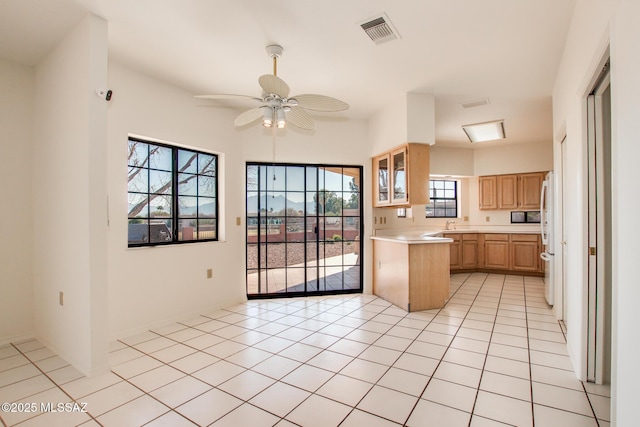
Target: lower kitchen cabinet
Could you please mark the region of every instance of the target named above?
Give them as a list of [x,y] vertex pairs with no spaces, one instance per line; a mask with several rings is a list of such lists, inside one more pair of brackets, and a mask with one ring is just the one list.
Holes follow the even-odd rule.
[[510,253],[509,234],[484,234],[484,263],[483,267],[489,269],[509,270]]
[[445,233],[444,236],[454,240],[450,245],[450,271],[455,272],[471,272],[475,271],[528,274],[541,276],[544,272],[544,263],[540,262],[540,254],[542,247],[539,234],[499,233]]
[[478,255],[478,238],[477,234],[462,234],[461,255],[461,269],[474,269],[477,267]]
[[451,271],[468,270],[473,270],[477,268],[478,262],[478,233],[467,233],[463,234],[459,233],[444,233],[444,237],[453,239],[453,243],[450,244],[450,267]]
[[540,257],[541,249],[540,244],[538,241],[539,237],[537,235],[523,234],[511,234],[511,270],[515,271],[540,272]]
[[462,234],[444,234],[443,237],[453,239],[453,241],[450,245],[450,269],[453,271],[462,269],[461,243],[462,239]]
[[373,249],[374,264],[373,273],[373,294],[378,296],[408,312],[442,308],[448,299],[450,290],[449,247],[449,242],[437,242],[410,244],[405,241],[397,241],[373,238]]

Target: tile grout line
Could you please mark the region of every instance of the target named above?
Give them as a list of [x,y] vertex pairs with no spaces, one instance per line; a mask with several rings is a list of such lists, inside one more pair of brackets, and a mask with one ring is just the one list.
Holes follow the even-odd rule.
[[[246,371],[251,370],[251,368],[245,368],[244,366],[235,364],[234,362],[228,361],[226,359],[231,356],[243,350],[239,350],[239,351],[232,354],[224,358],[218,358],[219,360],[207,366],[210,366],[222,360],[226,361],[242,368],[246,370],[242,372],[241,372],[234,376],[227,379],[222,383],[217,386],[215,386],[205,382],[205,384],[211,385],[212,389],[217,389],[235,398],[239,398],[238,397],[225,391],[226,390],[219,389],[218,386],[225,383],[226,382],[231,380]],[[250,403],[249,401],[242,399],[243,403],[247,403],[260,409],[264,410],[269,413],[284,420],[286,417],[288,415],[293,411],[305,401],[313,395],[316,394],[314,390],[306,399],[302,401],[295,407],[290,411],[283,417],[280,417],[280,416],[269,411],[263,408],[260,408]],[[144,355],[151,357],[166,365],[169,365],[154,357],[152,355],[142,351],[134,347],[135,345],[142,344],[142,343],[150,341],[158,338],[151,338],[151,339],[143,341],[140,342],[133,345],[130,345],[122,341],[119,342],[121,342],[128,347],[140,352]],[[164,337],[187,346],[196,350],[196,352],[201,352],[206,354],[210,354],[205,352],[204,353],[203,349],[198,349],[194,347],[189,346],[183,342],[180,342],[176,341],[172,338],[167,337],[153,331],[149,331],[153,333],[154,333],[160,337]],[[310,330],[308,330],[312,333],[309,335],[312,335],[319,332],[326,327],[345,317],[348,317],[348,314],[341,316],[340,319],[336,319],[335,321],[331,322],[327,322],[328,324],[322,328],[314,331]],[[316,391],[338,374],[340,372],[336,372],[328,371],[326,372],[331,372],[333,375],[329,378],[321,385],[316,390]],[[132,385],[142,391],[146,394],[149,394],[134,384],[130,382],[125,378],[118,374],[114,372],[113,373]],[[181,405],[183,405],[196,398],[210,391],[211,390],[204,392],[199,395],[192,398],[185,402],[181,403]],[[203,381],[195,377],[194,377],[190,374],[183,371],[181,371],[177,368],[174,368],[172,365],[172,368],[176,369],[186,374],[186,376],[189,376],[199,381]],[[288,383],[284,382],[283,383],[301,390],[306,392],[310,392],[309,391]],[[372,318],[366,321],[370,321],[374,318],[379,314],[380,314],[388,308],[393,306],[391,305],[384,308],[386,309],[379,312]],[[157,368],[153,368],[135,375],[136,376],[149,372]],[[184,329],[190,329],[188,328],[199,330],[194,326],[198,326],[197,325],[193,326],[185,325],[187,327]],[[306,320],[312,319],[324,313],[326,310],[322,312],[321,312]],[[336,304],[336,306],[341,305],[345,302],[350,300],[354,298],[350,298],[338,304]],[[361,309],[362,307],[359,308],[351,310],[349,314],[354,312],[355,311]],[[221,337],[228,341],[233,341],[233,337],[231,338],[227,338]],[[216,335],[212,333],[214,332],[204,332],[203,330],[203,335],[207,334],[211,334]],[[271,337],[276,337],[277,334],[268,334],[267,332],[267,335],[271,335]],[[363,305],[365,306],[369,304],[374,300],[373,299],[370,301]],[[290,325],[289,324],[287,329],[289,329],[294,327],[296,326]],[[273,353],[269,358],[279,354],[280,353]],[[224,322],[230,325],[234,325],[239,322],[234,323],[230,323]],[[199,371],[206,368],[207,367],[205,367],[193,372],[197,372]],[[247,347],[254,348],[253,345],[258,344],[256,343]],[[225,413],[227,414],[222,415],[219,419],[227,415],[229,413]],[[369,344],[367,348],[371,347],[374,343],[370,344]],[[308,361],[308,359],[306,362],[302,363],[302,365],[306,365]],[[300,340],[297,341],[293,343],[296,344],[294,343],[299,343],[302,341]],[[280,378],[275,382],[282,382]],[[188,419],[189,418],[185,416],[180,413],[177,413],[183,416]],[[259,343],[269,338],[265,338],[265,339],[258,342]],[[170,408],[171,411],[174,411],[174,408]],[[167,413],[164,413],[159,416],[162,416],[166,414]],[[270,323],[272,322],[276,322],[277,324],[277,321],[270,321]],[[329,348],[324,348],[321,350],[325,350]],[[251,329],[248,329],[247,332],[251,331]],[[326,371],[326,369],[320,368],[317,369],[322,369]],[[286,356],[281,356],[279,357],[283,357],[287,358]],[[394,326],[399,322],[399,321],[394,324]],[[208,317],[204,315],[200,316],[206,317]],[[274,311],[272,310],[265,310],[268,311]],[[252,316],[245,316],[248,317],[254,317]],[[404,317],[400,318],[404,320]],[[124,405],[125,404],[118,406],[119,407]],[[278,333],[285,332],[283,331],[282,331]],[[124,404],[129,403],[128,401]],[[166,405],[163,403],[164,406],[168,406]],[[235,408],[230,411],[230,412],[234,410]],[[290,315],[292,314],[288,314],[286,316]],[[353,328],[355,329],[353,330],[357,329],[359,328]],[[170,384],[169,382],[168,384],[164,384],[166,385]],[[152,395],[151,397],[155,399]],[[218,320],[216,319],[211,319],[214,320]],[[234,313],[236,312],[232,312],[230,313]],[[314,347],[316,346],[310,345]],[[354,357],[354,359],[356,358],[358,357]],[[314,365],[310,365],[308,366],[312,366]],[[256,396],[252,396],[252,398],[254,397]],[[185,324],[180,323],[183,325]],[[256,395],[259,394],[258,392]],[[112,410],[115,409],[114,407]],[[372,388],[374,384],[373,383]],[[178,323],[180,322],[175,322]],[[205,323],[207,322],[202,322]],[[340,338],[341,339],[344,337]],[[318,348],[320,347],[315,347]],[[212,356],[215,357],[217,356]],[[269,359],[264,359],[267,360]],[[295,359],[290,359],[293,360]],[[127,362],[122,362],[125,363]],[[376,362],[371,362],[374,363]],[[251,371],[254,372],[256,371]],[[334,399],[329,399],[332,400]],[[342,402],[337,402],[340,403]]]
[[[487,351],[485,355],[483,365],[481,371],[480,377],[476,391],[476,394],[473,405],[471,409],[471,415],[469,420],[468,427],[472,427],[471,426],[479,393],[487,361],[489,354],[489,349],[491,345],[496,323],[497,318],[500,307],[500,303],[502,299],[506,277],[506,275],[502,282],[500,289],[500,295],[498,298],[496,309],[496,314],[495,314],[490,336],[488,342]],[[486,278],[481,288],[479,291],[485,286]]]
[[529,313],[527,303],[527,290],[525,281],[523,278],[524,305],[525,307],[525,320],[527,328],[527,353],[528,359],[529,377],[529,381],[531,401],[531,406],[532,426],[535,427],[535,407],[533,387],[533,379],[531,363],[531,350],[529,330]]
[[[491,275],[487,274],[482,281],[478,288],[478,283],[467,283],[472,275],[468,275],[461,284],[459,284],[447,302],[453,302],[456,306],[451,309],[459,312],[458,306],[465,311],[462,318],[456,317],[460,314],[454,312],[452,317],[447,313],[442,313],[443,309],[439,309],[427,322],[425,319],[426,324],[420,328],[416,328],[402,325],[402,327],[412,329],[412,334],[417,330],[417,334],[412,338],[407,338],[408,335],[403,335],[399,329],[395,335],[388,335],[393,328],[400,327],[400,323],[404,320],[409,319],[414,319],[409,317],[410,313],[400,316],[396,316],[394,312],[385,316],[394,316],[390,318],[375,320],[379,315],[385,315],[385,312],[394,307],[393,305],[374,304],[375,299],[361,299],[361,296],[356,296],[349,298],[345,298],[345,295],[341,295],[340,298],[336,298],[337,303],[333,304],[328,304],[322,303],[333,298],[328,298],[324,296],[310,304],[304,304],[304,306],[298,306],[292,305],[303,299],[295,299],[293,303],[282,303],[278,302],[276,306],[262,309],[262,303],[254,306],[251,304],[241,304],[245,310],[239,308],[235,310],[227,309],[219,309],[226,313],[224,317],[236,314],[244,318],[241,320],[234,320],[232,324],[230,321],[234,318],[229,318],[229,320],[218,320],[222,317],[212,317],[205,315],[198,315],[205,319],[203,322],[191,325],[178,322],[173,322],[185,328],[165,334],[149,330],[151,338],[132,344],[128,344],[122,340],[118,340],[123,346],[122,348],[114,349],[111,353],[129,348],[140,353],[140,356],[120,363],[126,363],[134,360],[140,357],[147,356],[161,363],[160,366],[140,372],[132,371],[136,373],[128,379],[113,371],[111,373],[132,386],[139,390],[164,406],[168,408],[168,411],[162,413],[146,423],[151,423],[167,415],[172,412],[188,420],[193,421],[188,417],[155,398],[151,393],[154,390],[147,392],[140,387],[131,382],[130,379],[152,371],[163,366],[169,367],[183,374],[181,378],[190,377],[196,380],[201,381],[208,386],[208,390],[181,403],[177,406],[183,405],[214,389],[215,389],[242,401],[238,406],[219,416],[214,423],[246,404],[271,414],[281,421],[285,420],[289,422],[286,418],[301,405],[314,395],[328,400],[349,406],[349,410],[340,422],[340,424],[344,423],[356,409],[373,416],[395,423],[397,422],[382,416],[357,407],[366,397],[371,391],[376,386],[403,394],[408,396],[415,397],[415,395],[410,392],[398,390],[380,384],[382,378],[390,372],[397,360],[405,354],[409,354],[437,360],[437,363],[427,381],[406,419],[405,424],[408,422],[418,404],[423,400],[423,396],[427,388],[432,381],[434,375],[444,360],[449,349],[457,347],[452,347],[453,341],[458,337],[474,341],[486,341],[475,335],[472,337],[464,337],[459,334],[465,320],[469,320],[474,305],[479,308],[485,306],[481,304],[475,304],[481,301],[491,302],[483,298],[481,299],[483,289],[487,289],[487,282]],[[278,356],[295,361],[300,363],[300,367],[305,366],[313,367],[331,373],[329,377],[311,392],[310,391],[292,384],[287,383],[281,380],[286,374],[281,378],[274,378],[267,375],[265,376],[274,382],[269,386],[252,396],[248,400],[241,398],[218,387],[247,371],[261,375],[265,375],[252,369],[259,364],[274,357]],[[356,378],[343,374],[339,373],[355,359],[358,359],[382,366],[386,368],[382,374],[376,381],[372,383],[365,381],[370,386],[356,404],[345,404],[334,398],[324,396],[317,393],[318,390],[338,375],[344,375],[350,378]],[[248,401],[273,385],[273,384],[282,383],[310,394],[305,399],[283,416],[275,414],[266,409],[256,406]],[[451,323],[440,323],[437,320],[440,315],[461,320],[459,324],[456,324],[456,329],[444,351],[441,357],[437,359],[417,353],[413,353],[406,351],[410,346],[417,342],[422,342],[432,345],[441,345],[434,342],[419,340],[420,335],[425,332],[428,327],[434,324],[445,325],[449,324],[453,326]],[[179,368],[174,367],[168,362],[164,362],[152,354],[177,345],[182,345],[194,351],[188,355],[182,356],[175,360],[180,360],[194,354],[205,354],[215,358],[214,362],[193,372],[189,373]],[[233,364],[242,368],[242,372],[224,380],[224,381],[216,386],[211,385],[193,376],[192,374],[215,364],[221,361]],[[529,371],[529,385],[531,396],[532,417],[534,416],[533,387],[531,353],[534,350],[531,345],[532,338],[529,333],[529,322],[533,321],[529,315],[529,305],[532,309],[537,308],[537,303],[528,304],[539,299],[536,296],[529,293],[526,285],[526,281],[522,277],[522,287],[524,294],[524,304],[527,344],[528,365]],[[514,284],[507,283],[507,276],[505,275],[502,280],[501,286],[496,309],[493,319],[491,330],[487,344],[487,349],[484,353],[484,361],[480,372],[480,376],[478,384],[476,388],[476,396],[471,411],[470,424],[473,417],[481,382],[484,374],[489,354],[489,348],[491,344],[491,340],[494,335],[500,312],[500,304],[505,297],[505,286]],[[202,349],[198,348],[172,337],[167,337],[171,334],[179,331],[188,330],[197,331],[201,333],[196,337],[190,338],[185,341],[208,335],[222,338],[221,342]],[[348,356],[351,360],[346,365],[335,371],[319,366],[309,364],[310,360],[326,351],[334,352],[343,356]],[[319,350],[319,353],[305,360],[304,362],[281,355],[280,352],[295,344],[302,344],[311,346]],[[211,321],[219,321],[226,325],[219,329],[225,328],[229,326],[235,326],[247,330],[241,334],[228,338],[214,334],[217,329],[209,331],[198,329],[198,326]],[[394,351],[398,351],[399,355],[389,364],[366,359],[359,359],[362,353],[373,347]],[[234,362],[228,359],[246,349],[254,349],[264,351],[271,354],[267,358],[256,363],[246,363],[240,364],[235,362],[242,362],[242,360]],[[223,357],[218,357],[203,350],[224,342],[233,342],[241,344],[246,347]],[[289,346],[279,350],[276,354],[273,349],[263,350],[255,345],[272,338],[278,338],[292,342]],[[76,401],[55,381],[50,377],[34,362],[22,351],[13,344],[11,344],[23,358],[24,356],[28,363],[33,365],[59,389],[73,401]],[[330,349],[333,345],[343,340],[352,341],[359,344],[364,348],[358,352],[354,351],[342,352],[348,350],[345,348],[332,350]],[[328,345],[321,343],[308,344],[301,342],[314,334],[326,334],[336,340]],[[379,335],[372,341],[365,342],[347,338],[348,335],[357,330],[373,333]],[[401,348],[392,346],[393,342],[386,347],[375,344],[385,337],[395,338],[409,341],[402,351],[397,349]],[[159,338],[168,338],[172,343],[165,347],[154,349],[152,345],[146,346],[147,350],[141,350],[135,347]],[[250,344],[240,341],[235,341],[236,337],[250,332],[263,333],[266,337]],[[359,329],[368,322],[381,322],[387,326],[386,332],[382,333],[373,330]],[[300,338],[291,339],[292,335],[285,338],[278,335],[282,334],[293,329],[291,328],[299,328],[309,333]],[[295,314],[305,310],[305,316],[311,315],[311,317],[304,317],[302,321],[297,324],[289,322],[279,322],[279,320],[288,318],[290,316],[299,317],[301,316]],[[332,325],[335,325],[352,330],[345,335],[339,330],[329,334],[321,331]],[[318,329],[318,324],[310,325],[314,327],[311,329],[302,328],[297,325],[308,320],[315,320],[319,322],[327,323]],[[286,328],[275,332],[271,331],[267,332],[256,331],[260,328],[272,324],[281,325]],[[584,383],[581,383],[582,389],[585,393],[591,407],[591,411],[597,424],[600,425],[600,420],[597,419],[594,407],[589,398],[589,394]],[[356,317],[351,315],[367,306],[369,306],[376,309],[369,312],[367,310],[365,317]],[[143,396],[139,396],[105,412],[105,414],[129,403]],[[545,350],[535,350],[538,352],[553,354],[559,354],[552,351],[546,351],[550,348],[554,347],[544,345]],[[246,323],[252,319],[255,319],[258,326],[251,327],[245,326],[253,323]],[[356,302],[361,305],[357,308],[353,306],[344,306],[351,301],[355,306]],[[474,321],[489,323],[479,316]],[[156,388],[160,388],[168,385],[180,380],[180,378]],[[450,335],[449,334],[437,331],[430,331],[434,334]],[[88,395],[96,393],[109,387],[108,386],[92,392]],[[465,286],[469,286],[473,293],[467,293]],[[354,322],[344,321],[349,318],[358,320],[358,322]],[[466,350],[463,346],[460,350],[476,353],[474,350]],[[407,369],[401,368],[395,368],[407,372],[414,372]],[[95,421],[99,423],[95,417],[89,413],[88,415]],[[455,296],[460,296],[459,300],[451,301]],[[469,364],[458,363],[454,362],[447,363],[461,364],[464,366],[469,366]],[[504,344],[505,346],[514,347],[519,347],[511,344]],[[507,322],[502,324],[509,326],[515,326]],[[483,331],[484,329],[469,328],[473,330]],[[486,295],[487,298],[497,298],[491,295]],[[247,314],[251,309],[255,309],[251,314]],[[532,328],[532,329],[545,331],[545,329]],[[545,322],[536,317],[537,321]],[[7,425],[3,419],[2,421],[3,425]],[[543,340],[541,341],[556,342],[549,340]],[[449,380],[441,380],[450,382],[457,383]],[[388,323],[391,319],[395,323]],[[511,336],[512,334],[508,332],[505,334]],[[533,311],[534,314],[542,314],[541,312],[537,313]],[[277,313],[280,317],[274,318]],[[297,367],[289,373],[296,371]],[[323,314],[328,317],[322,318]],[[510,310],[510,308],[506,308],[503,310]],[[357,328],[352,326],[358,324]],[[516,299],[510,297],[509,300]],[[562,386],[555,387],[568,388]],[[561,410],[559,407],[554,409]],[[291,309],[297,309],[292,312]],[[339,333],[335,336],[333,333]],[[128,356],[125,352],[123,355]],[[452,408],[447,405],[442,405],[448,407]],[[372,314],[372,318],[368,316]],[[513,336],[517,336],[514,332]],[[482,311],[477,312],[482,314]],[[517,312],[519,310],[512,310]],[[194,322],[184,321],[190,323]],[[565,411],[573,413],[572,411]],[[62,367],[57,369],[63,369]],[[453,409],[460,410],[458,408]],[[552,366],[547,367],[552,368]]]
[[[15,345],[12,342],[10,345],[14,347],[23,357],[27,358],[32,365],[41,372],[41,374],[47,378],[50,382],[56,386],[51,388],[57,388],[70,399],[73,403],[79,404],[79,402],[68,393],[50,377],[38,366],[32,361],[28,357],[25,353],[29,353],[21,350]],[[90,419],[101,425],[93,415],[87,410],[86,414],[90,417]],[[31,419],[45,414],[41,414],[34,417],[28,418]]]
[[[427,383],[423,389],[419,397],[417,402],[415,403],[403,425],[406,425],[429,385],[430,384],[434,374],[436,373],[444,358],[447,352],[451,347],[451,345],[457,336],[459,330],[466,319],[483,286],[490,274],[486,274],[485,278],[475,294],[473,301],[469,306],[461,323],[457,328],[456,332],[453,336],[442,356],[434,369],[433,373],[430,377]],[[449,299],[453,298],[464,285],[468,279],[472,277],[471,272]],[[473,414],[471,411],[470,416],[470,420]],[[437,313],[439,314],[442,309]],[[447,404],[442,406],[448,406]],[[458,410],[458,408],[452,408]],[[451,381],[443,380],[449,382]]]

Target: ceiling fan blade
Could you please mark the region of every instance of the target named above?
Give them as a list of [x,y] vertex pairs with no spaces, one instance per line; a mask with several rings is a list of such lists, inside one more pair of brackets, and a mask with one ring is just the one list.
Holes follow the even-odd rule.
[[204,99],[225,100],[223,99],[240,100],[250,100],[255,101],[262,102],[262,99],[255,97],[246,95],[226,94],[209,94],[205,95],[196,95],[195,98]]
[[298,101],[298,105],[309,110],[327,112],[334,112],[346,110],[350,107],[348,104],[335,98],[327,96],[314,94],[304,94],[291,97]]
[[291,107],[291,110],[286,113],[286,117],[287,123],[302,129],[312,131],[315,129],[315,123],[313,119],[309,113],[300,107]]
[[263,117],[264,112],[263,111],[263,107],[257,107],[259,108],[254,108],[246,111],[237,116],[234,122],[235,127],[240,127],[251,123]]
[[285,81],[274,75],[266,74],[259,77],[259,83],[265,93],[269,94],[273,94],[277,95],[282,98],[287,98],[289,94],[290,88]]

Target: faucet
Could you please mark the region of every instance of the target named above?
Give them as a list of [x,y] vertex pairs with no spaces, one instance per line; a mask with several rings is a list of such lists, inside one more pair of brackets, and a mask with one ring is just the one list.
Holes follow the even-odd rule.
[[[446,223],[446,230],[455,230],[456,228],[456,221],[454,220],[448,220]],[[453,227],[454,228],[450,228],[451,224]]]

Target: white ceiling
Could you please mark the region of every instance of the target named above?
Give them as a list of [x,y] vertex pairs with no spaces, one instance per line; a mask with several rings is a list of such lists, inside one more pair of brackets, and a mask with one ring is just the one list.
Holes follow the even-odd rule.
[[[344,117],[367,118],[383,108],[387,102],[410,92],[433,93],[436,98],[436,144],[470,147],[460,125],[504,118],[508,143],[543,142],[552,139],[551,94],[575,0],[176,0],[0,0],[0,58],[27,65],[35,65],[65,32],[89,11],[109,21],[109,58],[198,94],[217,93],[260,95],[257,77],[272,72],[272,64],[264,49],[269,44],[281,44],[285,51],[278,64],[278,75],[290,85],[293,93],[320,93],[338,98],[352,105],[349,111],[337,114]],[[383,12],[387,14],[402,38],[380,45],[373,44],[358,24]],[[488,97],[490,104],[463,110],[459,102]]]

